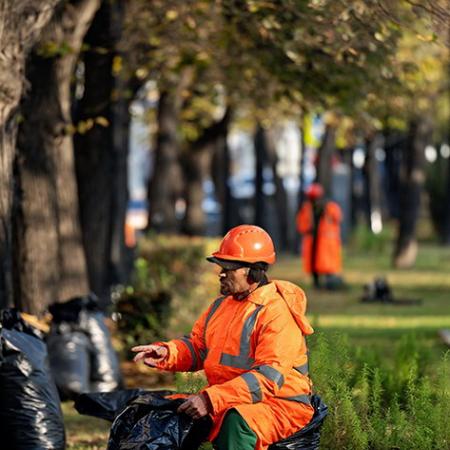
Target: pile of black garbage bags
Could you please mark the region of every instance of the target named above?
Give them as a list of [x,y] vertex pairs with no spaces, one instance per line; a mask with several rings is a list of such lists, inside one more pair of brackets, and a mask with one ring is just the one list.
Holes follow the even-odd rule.
[[0,424],[1,448],[8,449],[33,450],[61,450],[65,448],[65,437],[63,420],[58,393],[50,372],[46,345],[40,332],[26,323],[15,310],[2,310],[0,314]]
[[95,295],[74,298],[64,303],[53,304],[50,308],[53,318],[49,333],[45,334],[24,320],[16,309],[8,309],[0,310],[0,424],[1,448],[27,450],[61,450],[65,448],[65,436],[63,418],[60,406],[60,399],[74,399],[82,393],[95,391],[110,392],[121,386],[121,378],[118,358],[112,346],[110,333],[106,326]]
[[[196,450],[207,438],[212,424],[209,416],[195,420],[184,414],[176,414],[178,407],[184,400],[171,391],[147,391],[138,389],[116,391],[109,393],[91,393],[79,395],[75,403],[75,407],[79,413],[105,419],[112,423],[107,450]],[[315,412],[312,419],[306,427],[289,437],[270,446],[268,450],[318,450],[320,442],[320,428],[328,412],[328,408],[317,395],[312,395],[312,403]]]
[[113,348],[109,331],[105,324],[104,315],[99,308],[97,298],[93,295],[77,297],[63,303],[56,303],[50,306],[49,310],[53,317],[49,334],[46,339],[51,367],[55,382],[62,399],[74,399],[80,394],[86,392],[110,392],[120,387],[122,382],[118,358]]

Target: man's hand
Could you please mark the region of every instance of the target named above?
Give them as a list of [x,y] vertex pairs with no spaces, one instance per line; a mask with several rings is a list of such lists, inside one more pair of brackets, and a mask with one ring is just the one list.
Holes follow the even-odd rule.
[[134,362],[143,361],[147,365],[151,367],[156,367],[158,363],[162,362],[167,357],[168,353],[168,349],[166,347],[159,345],[152,344],[148,345],[145,345],[133,347],[131,350],[137,353],[134,358]]
[[207,400],[203,394],[197,394],[199,395],[194,395],[187,398],[177,409],[177,413],[184,413],[188,415],[194,419],[198,419],[202,417],[207,415],[209,411],[209,405]]

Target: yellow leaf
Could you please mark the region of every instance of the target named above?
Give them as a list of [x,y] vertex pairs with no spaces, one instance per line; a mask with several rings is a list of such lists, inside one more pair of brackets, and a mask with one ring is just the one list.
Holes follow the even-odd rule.
[[166,13],[166,17],[169,21],[173,21],[173,20],[177,19],[178,15],[178,12],[175,10],[168,10]]
[[190,29],[195,29],[197,25],[194,19],[190,16],[188,16],[186,20],[187,24]]
[[382,42],[386,39],[385,38],[381,33],[377,32],[374,35],[375,39],[381,42]]
[[70,135],[73,135],[77,131],[75,126],[72,124],[66,124],[65,127],[65,132]]
[[104,127],[108,127],[109,125],[109,121],[103,116],[99,116],[95,118],[95,122],[99,125]]
[[86,133],[87,130],[86,123],[85,121],[80,121],[77,126],[77,132],[82,135]]
[[431,42],[435,41],[436,37],[434,34],[428,35],[427,36],[419,34],[416,34],[417,39],[418,39],[424,42]]
[[113,74],[115,75],[119,74],[122,70],[123,66],[123,61],[121,56],[116,55],[113,59],[112,70]]
[[90,119],[87,119],[85,123],[86,125],[86,130],[90,130],[94,125],[94,120],[92,118],[88,118]]

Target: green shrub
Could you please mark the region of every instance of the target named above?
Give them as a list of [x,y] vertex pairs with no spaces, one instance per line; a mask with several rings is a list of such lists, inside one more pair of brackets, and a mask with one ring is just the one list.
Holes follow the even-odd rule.
[[131,347],[144,343],[149,343],[165,337],[165,330],[170,316],[171,294],[165,291],[155,292],[137,291],[131,286],[121,293],[120,298],[115,305],[115,317],[117,324],[117,331],[127,350],[127,359],[131,356],[129,352]]
[[[139,244],[130,285],[116,295],[114,311],[117,322],[119,337],[128,349],[132,346],[172,337],[189,331],[198,315],[214,295],[212,281],[214,277],[211,265],[204,260],[218,244],[216,240],[196,237],[172,236],[150,234],[139,242]],[[218,284],[214,278],[214,285]]]
[[198,392],[208,384],[205,377],[202,372],[198,373],[187,372],[185,373],[176,373],[175,376],[176,391],[182,393],[189,393],[193,394]]
[[398,343],[397,356],[394,368],[380,364],[373,366],[360,356],[364,353],[359,349],[350,347],[345,336],[339,335],[325,336],[319,332],[317,337],[311,340],[311,370],[315,388],[329,407],[329,413],[322,430],[321,449],[363,449],[380,450],[439,449],[450,448],[450,433],[448,429],[448,417],[450,417],[450,398],[448,366],[448,354],[444,356],[439,371],[430,376],[426,375],[426,358],[422,360],[420,356],[426,353],[426,349],[420,347],[418,339],[413,335],[406,336]]

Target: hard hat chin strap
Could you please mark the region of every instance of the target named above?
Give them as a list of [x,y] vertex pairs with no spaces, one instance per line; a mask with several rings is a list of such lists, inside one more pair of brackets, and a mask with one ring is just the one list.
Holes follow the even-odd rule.
[[233,298],[240,301],[245,299],[246,298],[257,289],[262,286],[269,283],[267,276],[264,273],[263,277],[259,282],[253,289],[249,289],[243,292],[233,294]]

